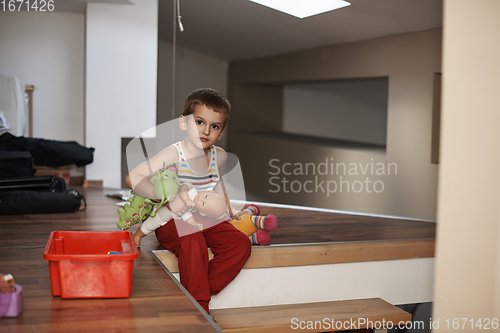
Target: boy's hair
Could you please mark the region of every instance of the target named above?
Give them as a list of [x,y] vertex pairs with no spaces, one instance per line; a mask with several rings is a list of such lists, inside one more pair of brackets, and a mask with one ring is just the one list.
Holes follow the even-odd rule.
[[216,112],[223,114],[224,118],[223,129],[224,129],[229,120],[231,106],[228,100],[215,90],[208,88],[202,88],[194,91],[189,94],[186,98],[184,105],[183,116],[191,115],[193,113],[195,105],[204,105],[209,108]]

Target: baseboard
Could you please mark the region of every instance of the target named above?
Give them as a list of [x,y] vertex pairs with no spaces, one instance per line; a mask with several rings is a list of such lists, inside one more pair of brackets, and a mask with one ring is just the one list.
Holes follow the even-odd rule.
[[83,182],[83,187],[102,187],[103,185],[103,180],[86,180],[86,178]]
[[84,183],[84,177],[82,176],[72,176],[74,177],[70,177],[70,182],[68,182],[72,185],[83,185]]

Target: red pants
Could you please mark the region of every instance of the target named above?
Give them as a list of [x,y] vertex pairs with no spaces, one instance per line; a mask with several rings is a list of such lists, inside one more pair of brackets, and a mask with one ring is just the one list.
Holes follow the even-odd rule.
[[[174,252],[178,259],[178,263],[181,283],[208,313],[209,311],[208,305],[212,295],[217,294],[236,277],[251,254],[251,243],[248,237],[227,222],[223,222],[202,231],[179,237],[174,220],[170,220],[167,224],[155,230],[158,241],[168,250]],[[207,245],[215,255],[213,259],[209,261]]]

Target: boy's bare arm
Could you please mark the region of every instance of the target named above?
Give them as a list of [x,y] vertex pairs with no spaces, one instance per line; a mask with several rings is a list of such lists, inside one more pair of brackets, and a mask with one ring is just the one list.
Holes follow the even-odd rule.
[[187,206],[182,199],[178,196],[176,196],[172,201],[165,204],[165,206],[175,214],[179,216],[183,214],[188,211],[188,207]]
[[130,172],[125,179],[125,184],[134,191],[137,195],[154,200],[156,200],[154,193],[154,186],[149,182],[149,178],[155,175],[159,170],[163,168],[164,163],[168,165],[178,162],[178,155],[174,147],[169,146],[150,159],[142,163],[132,170]]

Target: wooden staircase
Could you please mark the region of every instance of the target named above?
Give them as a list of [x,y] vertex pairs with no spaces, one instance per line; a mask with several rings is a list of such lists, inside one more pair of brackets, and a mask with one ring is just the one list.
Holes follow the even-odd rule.
[[[213,297],[211,311],[220,327],[226,332],[292,332],[297,331],[324,332],[372,328],[383,333],[388,326],[393,327],[411,320],[411,315],[383,299],[388,289],[395,289],[395,293],[410,291],[414,286],[404,285],[409,277],[433,265],[435,239],[413,239],[408,240],[298,244],[259,246],[253,246],[252,254],[239,276],[218,295]],[[164,250],[150,252],[175,276],[178,272],[177,259],[173,253]],[[339,296],[334,290],[344,288],[336,278],[342,276],[338,270],[347,269],[347,285],[360,292]],[[219,303],[219,297],[226,298],[242,297],[248,303]],[[312,289],[313,298],[294,297],[306,288]],[[394,304],[418,302],[410,296],[402,295],[408,299]],[[259,304],[260,296],[271,293],[270,298]],[[325,274],[330,274],[329,283],[325,285]],[[403,281],[403,287],[393,282],[394,279]],[[296,274],[306,274],[304,278],[296,278]],[[254,300],[247,300],[253,294],[257,295]],[[415,286],[419,294],[423,287]],[[378,271],[376,267],[381,265],[385,267]],[[430,289],[431,281],[424,288]],[[416,275],[416,280],[422,279]],[[314,273],[319,269],[321,273]]]
[[[227,332],[290,332],[306,330],[312,332],[324,332],[371,328],[384,331],[389,321],[394,327],[411,319],[411,315],[392,305],[427,302],[432,301],[435,237],[435,223],[394,217],[365,215],[346,212],[315,210],[302,207],[262,204],[266,213],[272,213],[280,217],[280,226],[273,234],[273,246],[252,246],[252,254],[240,274],[220,293],[212,297],[210,308],[221,328]],[[178,279],[177,257],[164,249],[150,252],[171,276]],[[339,325],[348,321],[349,325]]]

